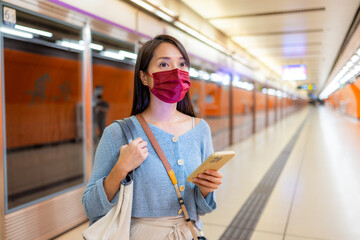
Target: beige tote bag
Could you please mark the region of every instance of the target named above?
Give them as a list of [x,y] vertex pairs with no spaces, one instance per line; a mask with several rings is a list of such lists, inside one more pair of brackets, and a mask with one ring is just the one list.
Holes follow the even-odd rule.
[[[121,183],[119,192],[118,197],[118,201],[116,205],[104,216],[82,232],[83,238],[86,240],[130,240],[130,234],[131,214],[132,210],[133,190],[133,181],[129,182],[131,183],[125,184]],[[135,127],[130,118],[123,119],[125,120],[116,121],[121,127],[129,143],[133,141],[133,133],[135,133]],[[129,173],[131,179],[134,179],[134,173],[133,171]]]
[[117,204],[103,217],[82,232],[84,239],[89,240],[130,240],[130,232],[131,216],[133,193],[133,182],[129,183],[131,184],[126,185],[120,184],[119,198]]

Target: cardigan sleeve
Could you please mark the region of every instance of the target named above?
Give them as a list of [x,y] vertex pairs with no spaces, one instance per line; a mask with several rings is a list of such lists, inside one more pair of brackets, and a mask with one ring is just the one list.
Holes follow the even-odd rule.
[[[90,219],[90,225],[106,214],[112,207],[116,205],[118,197],[118,192],[110,203],[108,200],[103,185],[104,181],[116,163],[118,159],[120,151],[120,147],[125,144],[127,144],[127,141],[119,126],[115,122],[105,129],[98,145],[95,156],[92,172],[90,178],[83,194],[82,201],[85,211],[86,216]],[[112,137],[113,135],[118,136],[115,145]],[[129,181],[128,176],[123,181]]]
[[[195,200],[197,207],[197,212],[201,215],[205,215],[203,214],[209,213],[216,209],[217,205],[216,204],[216,200],[215,193],[214,191],[210,193],[204,198],[200,191],[200,188],[197,186],[195,186]],[[209,125],[205,122],[206,124],[206,130],[204,131],[204,135],[201,152],[202,156],[201,157],[201,161],[203,162],[214,152],[212,143],[211,132]]]

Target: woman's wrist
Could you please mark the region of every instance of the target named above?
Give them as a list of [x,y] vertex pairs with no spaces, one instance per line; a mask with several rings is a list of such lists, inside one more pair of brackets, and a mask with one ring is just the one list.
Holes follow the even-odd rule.
[[123,164],[117,163],[113,169],[112,171],[114,171],[113,173],[114,175],[119,177],[121,180],[125,179],[126,175],[131,171],[127,169],[125,165],[124,167]]
[[208,191],[205,191],[200,188],[200,192],[205,199],[207,197],[209,193],[212,193]]
[[103,182],[103,186],[109,202],[111,202],[114,197],[119,189],[120,187],[121,181],[125,178],[128,173],[129,172],[115,165]]

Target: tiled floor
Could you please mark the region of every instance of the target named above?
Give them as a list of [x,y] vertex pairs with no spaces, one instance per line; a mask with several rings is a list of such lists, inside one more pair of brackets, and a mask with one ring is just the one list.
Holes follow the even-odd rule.
[[[360,121],[355,120],[338,114],[328,109],[321,108],[312,112],[293,150],[287,164],[259,221],[255,231],[278,233],[282,235],[281,239],[308,239],[355,240],[360,239],[360,227],[358,219],[360,219],[360,176],[359,172],[360,166],[360,150],[359,146],[360,140]],[[252,240],[263,239],[254,235]]]
[[[295,145],[253,233],[251,240],[360,240],[360,170],[360,121],[355,120],[324,108],[313,109],[309,107],[285,119],[244,141],[231,147],[236,153],[236,157],[221,169],[224,176],[223,185],[217,191],[218,209],[211,214],[202,217],[205,232],[209,240],[216,240],[220,237],[266,172],[292,137],[305,118],[308,118],[306,123]],[[81,240],[81,231],[86,228],[87,223],[58,238],[58,240]]]

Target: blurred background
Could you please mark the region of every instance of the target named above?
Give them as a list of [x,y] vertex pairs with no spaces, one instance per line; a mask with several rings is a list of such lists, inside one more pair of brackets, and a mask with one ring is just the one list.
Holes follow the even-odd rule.
[[[254,0],[77,0],[1,0],[0,51],[1,84],[0,159],[0,239],[82,239],[80,233],[88,224],[81,202],[82,193],[90,175],[96,147],[105,127],[114,121],[130,115],[132,104],[134,67],[138,50],[145,42],[159,34],[169,34],[180,40],[188,51],[191,60],[190,77],[192,82],[190,93],[196,114],[210,124],[215,151],[230,149],[237,151],[237,162],[224,168],[224,186],[218,193],[219,213],[204,217],[204,227],[209,239],[360,239],[360,229],[357,224],[360,213],[359,171],[360,105],[360,53],[359,0],[272,1]],[[237,225],[236,216],[251,208],[251,194],[282,153],[284,164],[273,172],[274,179],[282,178],[289,184],[276,195],[275,180],[263,204],[254,216],[257,220],[248,226]],[[285,170],[295,157],[297,162],[310,161],[321,169],[327,178],[319,179],[319,171],[304,174],[305,169],[318,169],[313,165],[296,165],[293,170]],[[309,205],[299,203],[299,213],[306,211],[308,217],[292,215],[297,199],[305,200]],[[270,205],[265,203],[275,198],[287,199],[286,204]],[[267,215],[266,209],[282,213],[279,222],[277,216]],[[311,191],[296,196],[300,186]],[[229,228],[247,230],[242,236]],[[330,198],[336,200],[329,206],[322,204]],[[340,211],[327,216],[332,207]],[[326,185],[329,192],[318,195]],[[233,192],[240,198],[227,198]],[[322,182],[315,189],[314,182]],[[309,216],[317,221],[308,221]],[[215,220],[226,219],[221,223]],[[296,228],[305,223],[303,228]]]

